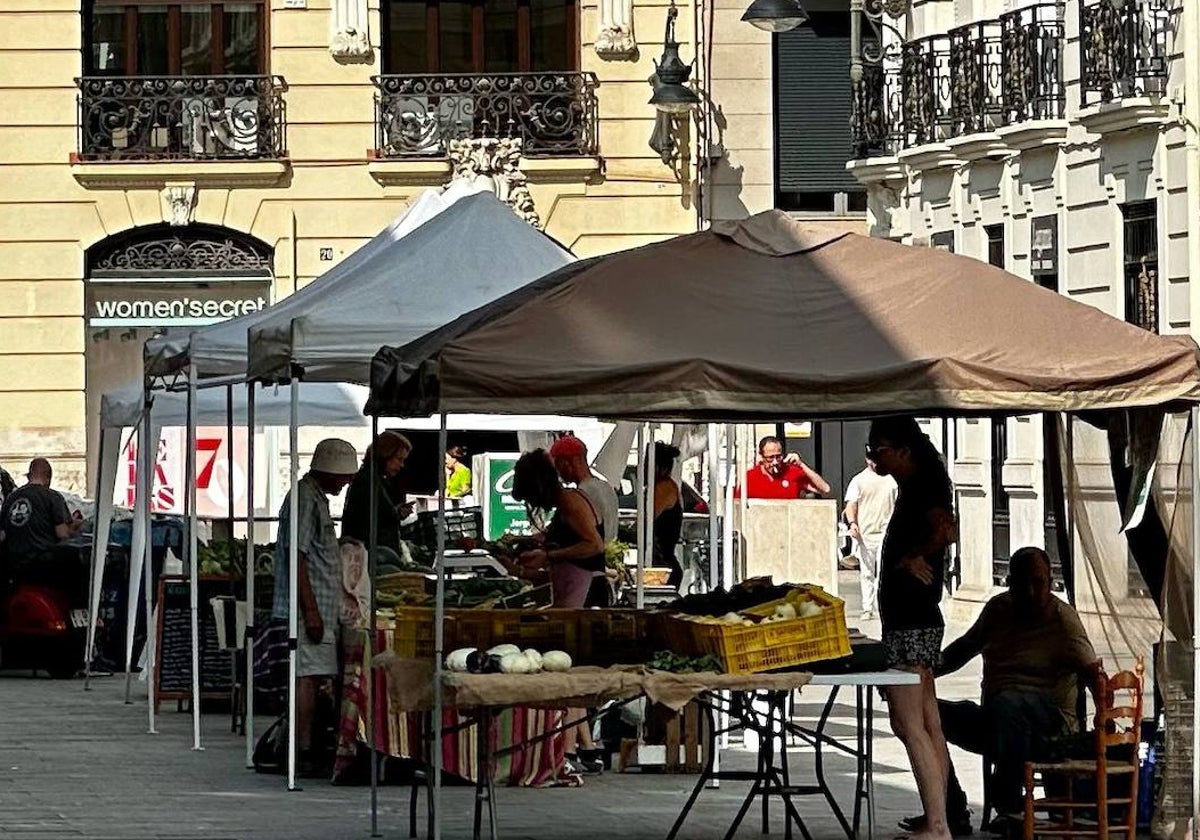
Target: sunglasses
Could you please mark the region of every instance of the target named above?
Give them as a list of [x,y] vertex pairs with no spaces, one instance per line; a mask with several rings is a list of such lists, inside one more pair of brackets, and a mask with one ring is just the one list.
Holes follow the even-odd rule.
[[865,448],[865,455],[873,460],[876,460],[879,453],[889,450],[894,450],[893,446],[885,444],[870,444],[868,443]]

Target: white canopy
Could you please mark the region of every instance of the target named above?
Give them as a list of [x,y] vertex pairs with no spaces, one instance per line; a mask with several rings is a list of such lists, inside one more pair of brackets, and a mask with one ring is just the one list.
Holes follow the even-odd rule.
[[[368,392],[364,387],[335,383],[314,383],[303,386],[300,392],[299,420],[303,426],[366,427],[370,424],[362,409]],[[101,400],[101,428],[133,427],[137,425],[143,409],[143,389],[135,383],[103,396]],[[289,425],[290,386],[260,388],[255,397],[256,425],[274,427]],[[152,394],[154,423],[160,427],[181,427],[187,424],[187,391],[154,390]],[[226,426],[228,416],[227,388],[211,387],[197,390],[197,423],[201,426]],[[233,388],[234,425],[245,426],[247,419],[247,392],[243,384]]]
[[357,261],[352,272],[323,285],[319,296],[309,296],[290,307],[287,301],[266,310],[266,316],[248,325],[249,377],[274,382],[287,381],[294,373],[304,381],[368,383],[372,358],[382,345],[407,343],[479,306],[487,304],[567,264],[575,258],[552,239],[518,217],[509,206],[488,192],[462,198],[385,250],[376,251]]
[[380,256],[387,262],[388,254],[398,241],[452,205],[460,198],[478,191],[464,182],[457,182],[444,192],[432,189],[424,191],[401,216],[376,236],[308,286],[265,309],[195,330],[173,331],[146,343],[144,368],[147,376],[168,376],[185,370],[191,362],[195,363],[199,380],[214,377],[245,377],[247,366],[247,330],[268,318],[293,317],[309,310],[333,287],[353,278],[362,265]]

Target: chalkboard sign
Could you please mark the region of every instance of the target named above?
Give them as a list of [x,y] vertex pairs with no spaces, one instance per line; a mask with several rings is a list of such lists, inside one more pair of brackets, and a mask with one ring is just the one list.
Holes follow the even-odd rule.
[[[164,576],[160,578],[158,598],[159,612],[157,630],[156,700],[190,699],[192,687],[192,665],[190,599],[189,583],[184,576]],[[199,583],[200,686],[201,698],[229,699],[232,694],[234,675],[232,670],[235,651],[219,648],[214,614],[209,602],[212,597],[230,594],[231,586],[227,576],[201,576]]]

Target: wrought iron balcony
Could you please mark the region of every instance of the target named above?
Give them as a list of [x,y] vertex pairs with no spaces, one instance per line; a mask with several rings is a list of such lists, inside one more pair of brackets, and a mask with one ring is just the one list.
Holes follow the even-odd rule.
[[1000,21],[1002,32],[1002,83],[1003,121],[1008,124],[1044,119],[1060,119],[1064,116],[1065,106],[1062,53],[1065,41],[1062,4],[1045,3],[1027,7],[1002,15]]
[[1120,97],[1151,95],[1163,92],[1168,70],[1168,39],[1172,16],[1166,0],[1099,0],[1088,2],[1080,1],[1081,101],[1085,106],[1094,102],[1107,102]]
[[121,77],[106,76],[79,78],[79,160],[93,161],[278,159],[286,155],[285,131],[284,82],[277,76],[155,76]]
[[387,75],[372,77],[376,87],[377,154],[384,158],[444,158],[452,140],[486,138],[520,138],[526,157],[591,156],[598,154],[598,125],[597,80],[593,73],[552,73]]
[[1064,111],[1064,87],[1062,75],[1063,30],[1062,3],[1049,2],[1021,8],[1002,17],[956,28],[947,33],[900,44],[889,50],[878,50],[880,62],[864,64],[862,80],[853,92],[852,129],[854,153],[858,158],[894,154],[902,148],[938,142],[1032,120],[1062,118]]
[[862,68],[862,81],[852,89],[851,135],[855,159],[893,155],[904,145],[905,138],[902,115],[903,97],[902,77],[899,66],[892,62],[886,64],[865,64]]
[[950,91],[949,132],[952,137],[993,130],[1003,124],[1004,110],[1002,99],[1002,51],[1001,28],[999,21],[988,20],[956,28],[949,32],[949,61]]
[[902,96],[901,114],[903,129],[904,144],[910,146],[942,141],[951,136],[952,87],[949,36],[938,35],[904,43],[901,50],[900,65]]

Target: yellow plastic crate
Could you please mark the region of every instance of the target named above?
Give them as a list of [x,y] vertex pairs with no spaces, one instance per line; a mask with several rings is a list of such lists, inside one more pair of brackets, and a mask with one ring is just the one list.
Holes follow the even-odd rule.
[[819,615],[745,626],[700,623],[677,618],[672,620],[680,637],[690,637],[690,650],[680,651],[692,655],[712,654],[720,659],[727,673],[756,673],[801,665],[810,662],[839,658],[851,654],[843,600],[830,595],[818,587],[797,587],[784,598],[742,612],[747,614],[765,616],[772,615],[779,604],[810,599],[825,607]]

